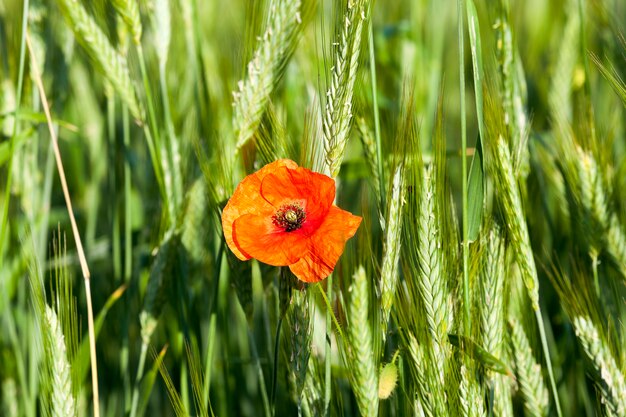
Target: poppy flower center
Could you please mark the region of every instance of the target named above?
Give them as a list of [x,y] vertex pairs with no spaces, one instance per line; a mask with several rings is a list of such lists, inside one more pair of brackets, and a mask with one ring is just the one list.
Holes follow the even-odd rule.
[[300,205],[293,203],[295,204],[286,204],[280,207],[272,217],[273,224],[278,227],[283,228],[287,233],[301,228],[306,216],[304,209]]

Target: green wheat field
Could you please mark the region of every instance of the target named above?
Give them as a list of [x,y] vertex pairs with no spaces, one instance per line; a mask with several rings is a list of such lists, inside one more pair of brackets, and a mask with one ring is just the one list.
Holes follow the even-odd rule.
[[[228,0],[1,0],[0,5],[0,415],[8,417],[273,416],[504,416],[626,416],[626,3],[622,0]],[[238,260],[225,240],[221,214],[241,179],[284,157],[335,180],[337,206],[363,219],[328,278],[310,285],[299,280],[288,267]]]

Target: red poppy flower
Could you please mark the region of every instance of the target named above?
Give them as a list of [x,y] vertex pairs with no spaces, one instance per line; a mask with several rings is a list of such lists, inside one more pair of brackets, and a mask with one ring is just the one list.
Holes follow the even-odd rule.
[[241,260],[255,259],[274,266],[288,266],[299,279],[306,282],[317,282],[327,277],[333,270],[344,248],[346,241],[354,235],[362,219],[333,205],[335,194],[335,181],[329,177],[298,166],[294,161],[283,159],[268,164],[255,173],[245,177],[237,187],[222,213],[222,224],[227,244],[234,254]]

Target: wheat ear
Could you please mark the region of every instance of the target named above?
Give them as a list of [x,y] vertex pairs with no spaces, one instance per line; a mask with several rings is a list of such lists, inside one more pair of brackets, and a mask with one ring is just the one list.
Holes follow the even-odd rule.
[[[363,117],[358,117],[356,121],[359,134],[365,155],[366,162],[367,162],[376,196],[379,201],[381,200],[381,195],[380,176],[378,170],[378,164],[377,149],[374,134]],[[384,219],[381,219],[381,225],[384,231]]]
[[424,415],[428,417],[436,417],[448,415],[445,401],[445,394],[443,384],[439,382],[438,371],[433,376],[433,370],[434,366],[429,366],[431,362],[424,347],[417,342],[417,340],[413,334],[408,334],[408,351],[411,359],[408,364],[413,367],[417,386],[417,395],[416,410]]
[[511,319],[509,323],[511,328],[511,340],[513,347],[517,374],[524,402],[524,407],[528,415],[535,417],[543,417],[547,416],[549,405],[549,400],[548,391],[544,383],[541,370],[541,366],[535,361],[528,339],[521,324],[516,319]]
[[400,163],[394,173],[391,199],[389,202],[389,209],[386,224],[385,233],[384,254],[382,263],[381,278],[381,306],[382,310],[381,315],[383,337],[385,337],[391,310],[394,301],[398,279],[398,264],[400,256],[402,227],[402,213],[405,196],[404,173],[404,164]]
[[311,311],[309,301],[309,294],[306,290],[302,291],[297,289],[293,289],[291,304],[286,315],[287,321],[285,336],[285,351],[289,365],[289,378],[297,404],[300,406],[302,401],[302,392],[305,385],[311,350],[312,327],[311,316]]
[[483,260],[480,283],[481,287],[482,299],[480,314],[481,318],[481,329],[482,347],[497,358],[501,358],[504,338],[504,296],[503,292],[505,276],[505,247],[499,228],[495,224],[488,234]]
[[417,249],[419,261],[418,287],[426,313],[427,325],[433,344],[433,355],[439,369],[440,382],[443,383],[445,355],[443,348],[443,341],[446,336],[447,328],[446,317],[447,313],[446,296],[447,292],[442,270],[442,255],[441,232],[438,227],[436,213],[436,205],[434,188],[433,167],[431,166],[426,169],[422,182],[422,192],[418,225],[418,242]]
[[54,310],[45,305],[45,321],[47,330],[46,357],[49,361],[51,380],[52,385],[51,390],[51,417],[70,417],[76,415],[76,402],[72,392],[71,370],[67,355],[65,340],[58,317]]
[[617,416],[622,416],[626,415],[626,381],[624,375],[620,370],[614,358],[609,349],[601,338],[596,328],[591,320],[582,316],[578,316],[573,321],[576,334],[585,352],[591,361],[601,380],[600,386],[600,390],[602,402],[606,408],[607,413]]
[[496,188],[503,210],[517,262],[521,270],[524,283],[527,289],[534,310],[539,310],[539,301],[537,273],[527,227],[524,216],[520,194],[514,175],[511,157],[507,143],[501,135],[496,139],[494,161],[496,166],[494,172]]
[[237,90],[233,92],[234,102],[233,122],[237,140],[237,149],[241,148],[252,137],[260,122],[271,95],[281,75],[286,62],[294,49],[303,25],[302,16],[302,0],[270,0],[268,22],[263,37],[259,39],[259,45],[247,67],[247,77],[238,83]]
[[369,417],[378,415],[378,374],[373,349],[373,338],[369,320],[369,278],[361,265],[354,274],[350,290],[350,302],[348,306],[349,317],[348,334],[348,358],[351,364],[359,364],[354,366],[349,366],[351,384],[355,394],[361,415]]
[[338,45],[339,49],[335,55],[332,71],[330,87],[327,92],[327,98],[323,124],[324,146],[326,153],[326,160],[330,173],[333,178],[337,176],[339,171],[348,139],[352,115],[352,101],[358,66],[362,37],[362,33],[370,7],[368,0],[349,0],[347,9]]
[[480,386],[477,380],[465,364],[461,364],[461,379],[459,388],[459,392],[461,408],[461,415],[464,417],[487,417]]
[[142,25],[137,0],[112,0],[112,4],[130,31],[132,37],[135,44],[140,44],[142,33]]
[[127,105],[132,115],[138,119],[142,119],[142,114],[140,106],[136,98],[135,91],[130,77],[126,59],[117,52],[101,29],[78,0],[57,0],[74,33],[77,38],[122,99]]

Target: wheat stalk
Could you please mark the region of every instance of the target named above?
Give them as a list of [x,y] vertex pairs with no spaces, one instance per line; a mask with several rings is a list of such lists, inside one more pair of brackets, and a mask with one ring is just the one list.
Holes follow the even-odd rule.
[[[350,295],[350,301],[348,305],[348,336],[347,356],[349,361],[348,366],[350,373],[350,381],[355,394],[361,415],[369,417],[378,415],[378,373],[373,350],[373,336],[369,321],[369,278],[361,265],[353,275],[352,283],[349,289]],[[358,366],[350,366],[350,364],[358,364]]]
[[[604,245],[609,255],[613,260],[624,278],[626,280],[626,236],[622,229],[618,218],[614,213],[610,213],[608,209],[607,192],[596,160],[591,153],[584,151],[581,147],[576,146],[577,156],[575,162],[578,167],[579,196],[580,202],[583,206],[586,214],[590,215],[588,234],[593,237],[592,245]],[[600,250],[596,246],[593,250]]]
[[171,20],[170,5],[168,0],[156,0],[154,3],[154,16],[155,38],[155,51],[162,71],[164,71],[167,62],[170,43],[171,43]]
[[551,388],[554,399],[557,415],[561,417],[562,415],[548,344],[541,311],[539,305],[539,282],[528,230],[524,215],[520,192],[515,177],[508,145],[503,137],[498,132],[494,138],[491,168],[495,186],[504,215],[504,219],[508,229],[511,242],[521,274],[529,296],[535,315],[547,368]]
[[72,393],[71,370],[67,355],[65,340],[57,315],[53,309],[46,305],[45,310],[46,344],[46,357],[49,362],[51,381],[51,400],[50,404],[52,417],[68,417],[75,416],[77,411],[76,405],[76,401]]
[[505,246],[498,226],[494,224],[488,233],[483,260],[480,283],[482,298],[480,313],[481,319],[481,329],[482,347],[497,358],[501,358],[502,353],[504,323],[504,283],[506,274],[505,269],[506,262],[505,255]]
[[534,310],[539,311],[538,278],[526,222],[524,216],[520,194],[514,175],[511,157],[507,143],[502,136],[498,136],[494,143],[495,153],[493,160],[494,164],[493,174],[495,178],[495,184],[504,214],[517,262],[521,270],[524,283],[527,289]]
[[508,129],[512,149],[514,150],[513,163],[519,178],[526,178],[529,172],[529,152],[526,143],[526,134],[528,130],[527,118],[524,107],[524,101],[525,89],[523,69],[519,62],[513,42],[513,33],[510,25],[509,11],[505,10],[500,17],[496,19],[496,51],[499,63],[499,69],[502,82],[502,102],[504,110],[504,122]]
[[412,360],[408,363],[415,368],[416,381],[418,390],[419,409],[425,416],[432,417],[436,416],[435,411],[435,406],[432,402],[430,390],[428,385],[428,381],[424,367],[425,360],[425,356],[423,348],[412,334],[409,335],[408,351]]
[[[608,228],[608,221],[609,215],[607,209],[607,204],[603,187],[602,180],[595,158],[579,146],[576,146],[573,155],[570,155],[571,161],[575,169],[566,171],[566,175],[571,185],[575,186],[574,195],[574,201],[581,205],[583,210],[582,229],[585,233],[585,237],[590,240],[590,252],[597,254],[601,250],[602,240],[605,235],[604,231]],[[565,148],[570,151],[570,146]]]
[[348,139],[352,114],[352,101],[357,72],[362,38],[362,31],[368,15],[370,4],[369,0],[349,0],[338,44],[339,48],[336,53],[332,69],[331,84],[326,95],[326,103],[323,126],[324,140],[324,148],[326,152],[326,161],[328,165],[331,177],[337,177]]
[[156,328],[160,314],[167,300],[167,293],[169,289],[169,283],[173,275],[174,261],[178,248],[179,240],[178,236],[171,232],[167,232],[163,240],[156,253],[155,259],[152,265],[140,316],[141,336],[143,344],[149,344],[152,335]]
[[425,310],[428,330],[431,337],[434,358],[439,369],[440,383],[443,383],[445,356],[443,348],[443,342],[447,332],[446,316],[447,316],[446,286],[442,272],[442,251],[441,232],[438,227],[433,174],[433,167],[429,166],[426,170],[422,180],[422,192],[419,211],[417,252],[419,261],[418,288]]
[[599,168],[595,159],[590,153],[584,150],[579,146],[575,146],[576,152],[574,161],[577,166],[580,198],[580,202],[586,210],[590,212],[592,218],[602,227],[606,227],[608,223],[607,202],[606,200]]
[[580,34],[580,27],[579,14],[572,2],[568,2],[569,10],[567,20],[564,28],[558,51],[556,51],[557,60],[554,64],[554,73],[552,77],[549,92],[548,101],[552,115],[556,120],[558,124],[564,123],[567,119],[571,118],[572,110],[572,106],[570,97],[572,88],[572,77],[577,63],[578,57]]
[[417,385],[417,396],[419,401],[416,405],[416,409],[428,417],[438,417],[447,415],[447,408],[445,404],[445,394],[443,384],[439,382],[438,371],[433,374],[433,366],[428,365],[432,363],[423,346],[419,344],[413,333],[409,333],[408,338],[408,351],[411,358],[409,364],[414,370],[414,375]]
[[142,114],[129,73],[126,59],[115,50],[104,33],[93,19],[87,12],[80,2],[76,0],[57,0],[71,27],[75,35],[102,72],[128,107],[132,115],[138,119],[142,119]]
[[524,402],[524,406],[528,415],[535,417],[542,417],[547,416],[549,403],[548,391],[544,383],[541,370],[541,366],[535,362],[531,348],[527,337],[521,324],[515,319],[511,319],[509,322],[511,330],[511,342],[513,347],[517,374]]
[[389,202],[389,207],[385,231],[384,252],[381,274],[381,316],[383,337],[385,337],[388,325],[389,317],[395,296],[398,277],[398,264],[400,256],[402,224],[402,211],[405,197],[404,170],[404,164],[400,163],[394,173],[391,199]]
[[610,205],[607,197],[610,193],[606,186],[598,163],[592,153],[577,145],[573,146],[565,145],[563,151],[567,158],[565,164],[564,174],[570,187],[574,202],[581,207],[581,229],[590,245],[589,251],[592,257],[596,257],[603,248],[614,263],[622,275],[626,280],[626,234],[624,233],[617,215],[609,210]]
[[606,240],[607,250],[622,275],[622,279],[626,280],[626,234],[620,223],[619,218],[613,213],[610,218],[610,221],[608,231],[606,235]]
[[231,281],[237,295],[237,297],[249,323],[252,324],[253,314],[253,307],[254,307],[252,290],[252,266],[251,262],[243,262],[237,258],[229,251],[226,256],[231,270]]
[[203,263],[207,261],[211,255],[209,249],[206,244],[207,238],[211,234],[210,223],[207,221],[206,214],[211,208],[211,202],[208,196],[208,188],[204,178],[200,177],[194,181],[187,193],[183,216],[180,227],[181,232],[181,242],[192,260],[199,263]]
[[260,122],[271,95],[281,76],[286,63],[294,49],[303,27],[302,15],[303,11],[303,4],[301,0],[271,0],[269,5],[268,22],[264,34],[259,40],[259,45],[247,67],[247,77],[238,83],[237,90],[233,92],[234,102],[233,123],[237,140],[236,148],[240,149],[252,137]]
[[141,347],[138,367],[133,390],[130,417],[136,416],[139,398],[139,384],[143,376],[146,357],[151,338],[157,327],[160,314],[167,300],[166,298],[169,288],[169,284],[173,274],[174,258],[177,254],[179,242],[179,237],[171,231],[167,231],[159,247],[152,265],[141,312],[139,316],[141,341]]
[[300,417],[302,410],[306,416],[315,416],[324,415],[325,408],[321,378],[318,371],[319,365],[318,359],[312,356],[309,361],[309,366],[306,373],[305,384],[302,394],[302,399],[301,404],[299,404],[298,414]]
[[[367,124],[363,117],[358,117],[356,121],[359,134],[365,155],[366,162],[367,162],[372,180],[377,199],[381,201],[380,176],[378,170],[378,161],[376,143],[374,134]],[[381,227],[385,230],[384,222],[384,218],[381,217]]]
[[112,4],[130,31],[134,42],[138,45],[141,41],[142,31],[142,25],[138,5],[137,0],[112,0]]
[[613,415],[620,416],[626,415],[626,380],[623,373],[620,370],[612,354],[600,336],[592,321],[585,317],[579,316],[574,318],[573,322],[576,334],[583,348],[601,379],[600,389],[602,401],[606,408],[607,412]]
[[511,385],[508,376],[497,374],[492,378],[493,396],[493,407],[494,415],[500,417],[512,417],[514,416],[512,400],[511,399]]
[[[484,252],[482,259],[480,284],[481,288],[480,309],[481,327],[481,344],[484,349],[500,360],[504,359],[505,349],[504,326],[505,297],[506,257],[506,248],[499,226],[490,223],[484,245]],[[488,370],[487,377],[493,392],[493,408],[496,416],[513,417],[511,398],[511,392],[508,377]]]
[[[506,247],[499,228],[496,224],[492,224],[487,236],[481,271],[481,306],[480,310],[481,324],[481,335],[482,347],[497,358],[503,361],[505,354],[505,343],[504,328],[506,324],[504,319],[506,286],[505,279],[507,275],[506,261]],[[513,417],[513,408],[511,398],[511,388],[508,376],[488,370],[486,375],[493,394],[493,408],[495,416],[504,417]]]
[[461,364],[461,379],[459,389],[459,393],[461,408],[461,415],[464,417],[486,417],[487,415],[485,409],[480,387],[477,380],[465,364]]
[[302,400],[302,394],[306,381],[311,351],[312,326],[311,317],[311,311],[309,301],[309,293],[305,290],[302,291],[294,289],[292,295],[292,301],[286,316],[285,349],[287,360],[289,364],[289,379],[291,383],[296,403],[300,405]]
[[33,80],[35,81],[44,111],[51,140],[57,168],[67,210],[73,234],[76,244],[77,251],[85,286],[85,293],[87,308],[87,314],[92,382],[94,417],[100,417],[99,398],[98,373],[96,351],[96,345],[91,292],[91,275],[73,209],[66,178],[65,171],[58,143],[57,135],[53,125],[50,109],[41,76],[38,71],[36,57],[33,51],[31,41],[28,32],[25,32],[25,37],[26,43],[30,52],[30,57],[33,64],[32,70]]

